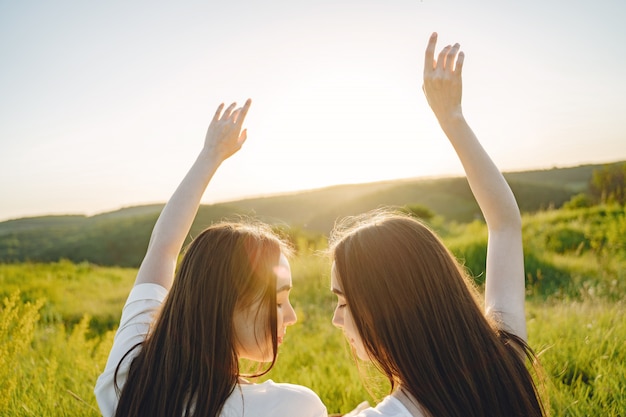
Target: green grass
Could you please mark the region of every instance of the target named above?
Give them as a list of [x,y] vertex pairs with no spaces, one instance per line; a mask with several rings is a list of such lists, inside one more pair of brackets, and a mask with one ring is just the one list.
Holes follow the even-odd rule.
[[[66,311],[71,318],[78,312],[69,312],[71,306],[54,304],[49,301],[31,302],[32,294],[16,292],[4,300],[0,317],[0,408],[0,415],[13,416],[80,416],[99,415],[92,391],[96,377],[104,366],[113,335],[112,330],[93,337],[89,327],[89,315],[77,323],[51,322],[38,315],[45,304],[49,310]],[[584,300],[572,302],[535,300],[528,303],[528,319],[531,345],[538,351],[547,379],[545,384],[553,416],[621,416],[626,412],[626,311],[623,299],[617,302],[588,297]],[[331,326],[334,298],[328,289],[329,284],[327,262],[313,257],[301,257],[293,262],[294,282],[293,298],[299,322],[289,329],[276,366],[265,378],[305,385],[316,391],[327,405],[330,412],[346,412],[364,399],[374,403],[387,393],[388,386],[371,369],[358,370],[340,331]],[[92,302],[107,311],[121,309],[124,300],[107,292],[126,294],[132,284],[131,272],[91,266],[93,277],[118,276],[117,286],[105,287],[96,293],[86,281],[84,294],[90,294]],[[44,265],[0,265],[0,274],[4,279],[7,268],[13,272],[22,268],[24,278],[43,279],[50,287],[68,284],[68,275],[85,266],[63,263]],[[83,309],[88,300],[75,300],[74,308]],[[64,296],[54,301],[64,303]]]
[[[553,416],[626,416],[626,251],[625,247],[626,224],[623,208],[603,208],[543,212],[524,219],[528,299],[527,310],[530,344],[539,353],[545,376],[545,397]],[[134,280],[136,269],[103,267],[62,261],[55,263],[0,264],[0,416],[99,416],[92,391],[97,377],[104,366],[123,304]],[[265,378],[309,386],[320,395],[331,413],[347,412],[364,399],[374,403],[388,392],[388,385],[376,372],[363,365],[358,369],[340,331],[331,325],[335,299],[329,290],[329,264],[325,258],[303,252],[292,261],[294,285],[292,296],[299,323],[289,328],[275,367]],[[467,224],[446,224],[436,221],[434,225],[446,242],[480,280],[486,240],[484,226],[479,222]]]
[[94,397],[92,393],[96,378],[103,368],[113,339],[113,330],[93,338],[88,337],[88,315],[70,330],[63,323],[51,324],[43,324],[38,312],[42,302],[33,303],[21,301],[17,291],[13,295],[3,300],[0,316],[0,416],[78,416],[99,415]]
[[74,264],[68,261],[52,263],[0,264],[0,299],[9,296],[19,289],[21,301],[30,301],[43,300],[43,305],[39,312],[43,324],[65,323],[71,326],[77,323],[87,314],[90,318],[90,329],[97,334],[112,329],[118,324],[122,306],[135,279],[136,269],[128,268],[100,267],[86,263]]
[[528,310],[530,343],[540,354],[540,359],[547,376],[546,386],[554,416],[626,416],[626,307],[623,301],[615,303],[588,300],[582,302],[562,303],[530,304]]

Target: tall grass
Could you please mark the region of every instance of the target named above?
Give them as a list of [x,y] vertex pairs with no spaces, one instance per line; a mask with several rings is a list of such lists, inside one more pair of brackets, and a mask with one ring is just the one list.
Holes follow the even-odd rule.
[[586,300],[581,302],[564,303],[530,304],[528,310],[530,343],[540,354],[540,360],[548,377],[546,384],[548,396],[555,416],[626,416],[626,309],[623,302],[613,303],[601,302],[597,300]]
[[19,291],[21,300],[33,302],[41,299],[43,303],[39,312],[43,324],[63,323],[72,326],[77,323],[87,314],[90,318],[89,328],[96,334],[115,328],[119,321],[120,309],[136,276],[136,269],[108,267],[104,268],[86,263],[75,264],[65,260],[59,262],[47,263],[0,264],[0,299]]
[[0,416],[95,416],[99,415],[92,392],[94,383],[105,362],[112,344],[113,330],[96,337],[87,337],[89,317],[86,316],[69,331],[63,323],[51,324],[42,323],[39,313],[44,301],[38,301],[34,303],[21,301],[17,292],[3,300],[0,315]]
[[[624,240],[626,223],[623,210],[605,208],[541,213],[525,218],[527,286],[529,294],[527,310],[530,344],[538,352],[547,377],[545,385],[547,398],[554,416],[626,416],[626,260]],[[124,301],[132,285],[137,270],[101,267],[64,261],[50,264],[0,264],[0,416],[99,416],[92,390],[97,377],[104,367]],[[389,386],[376,372],[361,363],[359,369],[340,331],[331,325],[335,299],[331,293],[328,260],[303,250],[292,262],[294,282],[292,297],[299,323],[289,328],[276,365],[265,378],[309,386],[320,395],[331,413],[347,412],[364,400],[374,403],[387,393]],[[446,242],[480,282],[486,239],[484,224],[476,222],[466,225],[436,225]],[[562,233],[564,226],[574,231]]]
[[[0,318],[0,416],[92,416],[99,415],[92,391],[97,376],[104,367],[113,336],[112,330],[94,336],[89,329],[89,315],[74,324],[48,323],[38,314],[45,302],[24,301],[17,292],[3,299]],[[589,297],[585,300],[572,302],[534,300],[528,303],[530,344],[538,351],[547,376],[546,386],[553,416],[626,416],[626,311],[623,301],[615,302]],[[293,262],[294,282],[293,298],[299,322],[289,329],[276,366],[265,378],[309,386],[319,394],[331,412],[347,412],[364,399],[374,403],[387,393],[388,385],[368,367],[359,370],[342,334],[330,324],[334,305],[334,297],[329,290],[328,266],[326,261],[309,256],[299,258]],[[51,281],[64,282],[63,274],[57,279],[53,272],[59,265],[48,265]],[[123,304],[122,300],[111,303],[120,310]],[[46,265],[37,265],[39,271],[45,271]],[[126,291],[133,283],[125,283]],[[23,265],[28,270],[33,265]]]

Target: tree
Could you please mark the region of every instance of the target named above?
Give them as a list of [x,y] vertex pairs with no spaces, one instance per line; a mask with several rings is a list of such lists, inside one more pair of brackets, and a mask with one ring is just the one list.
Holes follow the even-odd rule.
[[602,168],[593,171],[589,186],[590,193],[596,202],[603,203],[617,203],[624,206],[626,199],[626,162],[624,163],[606,165]]

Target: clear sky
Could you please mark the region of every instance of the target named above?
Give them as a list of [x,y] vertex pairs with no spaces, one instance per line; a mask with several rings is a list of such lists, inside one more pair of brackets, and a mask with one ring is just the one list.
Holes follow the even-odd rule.
[[339,184],[425,176],[458,175],[462,172],[453,150],[440,131],[421,91],[422,56],[430,33],[437,30],[441,44],[459,42],[466,55],[464,70],[464,113],[501,170],[510,171],[626,160],[626,77],[626,3],[622,0],[531,0],[512,2],[493,0],[251,0],[166,2],[162,1],[0,1],[0,220],[46,214],[93,214],[128,206],[166,201],[201,148],[207,125],[218,103],[254,99],[245,124],[249,136],[243,150],[222,165],[205,195],[205,203]]

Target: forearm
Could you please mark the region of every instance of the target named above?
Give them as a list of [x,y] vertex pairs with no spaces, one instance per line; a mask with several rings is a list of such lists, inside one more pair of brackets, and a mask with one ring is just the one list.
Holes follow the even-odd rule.
[[246,140],[247,134],[245,128],[242,132],[242,125],[251,103],[249,98],[243,107],[235,109],[236,103],[232,103],[229,107],[224,110],[224,105],[220,104],[217,109],[207,131],[203,148],[196,160],[162,211],[153,230],[147,252],[139,269],[135,284],[148,283],[155,283],[168,289],[172,286],[177,259],[199,208],[201,199],[209,182],[222,162],[238,151]]
[[521,216],[514,196],[504,177],[481,145],[462,115],[457,115],[446,120],[440,120],[440,124],[454,148],[465,170],[468,182],[485,219],[488,229],[488,243],[485,292],[485,312],[495,318],[503,327],[526,340],[526,329],[524,309],[525,290],[521,222]]
[[505,229],[521,229],[521,217],[515,198],[508,184],[500,171],[486,152],[461,113],[439,120],[442,128],[456,152],[463,166],[469,184],[473,194],[482,212],[490,232]]
[[138,274],[135,284],[146,282],[156,283],[168,289],[172,282],[177,259],[197,213],[201,199],[210,181],[221,162],[204,149],[198,156],[196,160],[162,211],[154,227],[146,255]]

